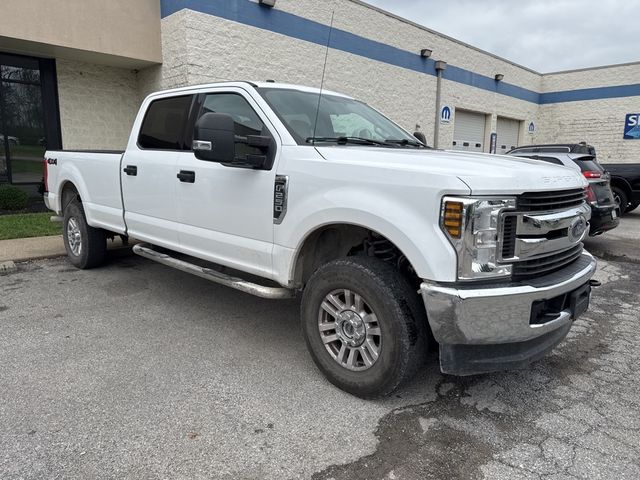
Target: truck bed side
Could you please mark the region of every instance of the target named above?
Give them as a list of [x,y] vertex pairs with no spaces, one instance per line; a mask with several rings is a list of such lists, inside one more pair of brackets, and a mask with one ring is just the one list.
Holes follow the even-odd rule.
[[[73,188],[81,198],[87,221],[91,226],[102,228],[117,233],[125,233],[126,228],[123,217],[123,205],[121,192],[120,175],[121,162],[124,152],[120,151],[46,151],[45,160],[47,175],[45,202],[50,209],[62,215],[64,210],[63,199],[63,192],[68,192]],[[64,202],[70,201],[73,196],[65,195]]]

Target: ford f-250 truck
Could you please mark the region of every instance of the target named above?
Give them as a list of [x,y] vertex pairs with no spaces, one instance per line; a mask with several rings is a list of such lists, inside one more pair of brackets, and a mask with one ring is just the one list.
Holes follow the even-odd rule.
[[136,238],[135,254],[265,298],[289,298],[301,292],[301,326],[313,361],[334,385],[364,398],[388,395],[419,368],[429,347],[438,347],[442,372],[463,375],[523,367],[547,353],[566,336],[574,319],[587,310],[596,263],[581,243],[588,230],[590,210],[585,200],[586,181],[579,172],[529,159],[434,150],[366,104],[340,94],[310,88],[270,83],[237,82],[196,86],[155,93],[144,99],[125,152],[47,151],[45,204],[63,218],[63,239],[71,263],[80,268],[96,267],[105,260],[106,238],[116,236]]

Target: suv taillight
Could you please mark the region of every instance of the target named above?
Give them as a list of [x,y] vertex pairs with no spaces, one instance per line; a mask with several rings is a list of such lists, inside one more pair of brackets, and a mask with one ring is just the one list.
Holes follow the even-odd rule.
[[593,204],[597,203],[597,198],[594,192],[592,187],[589,185],[590,186],[585,187],[585,192],[587,196],[587,202],[591,204]]
[[602,178],[602,173],[597,171],[583,171],[583,176],[588,179]]

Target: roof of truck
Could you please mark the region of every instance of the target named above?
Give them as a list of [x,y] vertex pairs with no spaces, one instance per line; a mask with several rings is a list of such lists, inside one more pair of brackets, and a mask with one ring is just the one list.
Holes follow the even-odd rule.
[[[232,82],[218,82],[203,84],[193,85],[159,91],[152,93],[151,96],[162,95],[170,93],[179,93],[215,87],[245,87],[249,85],[257,89],[263,88],[276,89],[288,89],[311,93],[320,93],[321,91],[319,88],[311,87],[300,85],[274,82],[270,81],[234,81]],[[349,96],[341,93],[323,89],[322,94],[351,98],[353,98]]]

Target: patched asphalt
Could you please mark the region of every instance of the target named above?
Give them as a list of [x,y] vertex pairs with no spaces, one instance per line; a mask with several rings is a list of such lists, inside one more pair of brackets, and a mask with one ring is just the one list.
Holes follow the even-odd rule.
[[[63,259],[18,264],[18,271],[0,277],[0,479],[96,478],[361,479],[541,478],[640,479],[640,265],[633,252],[618,251],[602,237],[596,240],[603,247],[597,277],[604,284],[594,292],[591,309],[576,322],[568,338],[551,355],[522,371],[461,378],[440,375],[434,354],[416,380],[386,401],[366,402],[335,389],[319,373],[308,356],[300,333],[297,301],[269,301],[255,298],[135,257],[117,257],[106,267],[90,271],[77,271]],[[632,238],[640,238],[640,214],[622,219]],[[640,245],[627,241],[625,248],[640,249]]]

